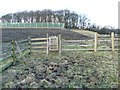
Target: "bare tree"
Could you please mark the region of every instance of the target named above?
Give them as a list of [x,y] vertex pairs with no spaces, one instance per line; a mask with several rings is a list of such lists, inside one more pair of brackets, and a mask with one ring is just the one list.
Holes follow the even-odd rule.
[[[64,23],[65,27],[68,28],[76,28],[81,27],[79,28],[85,29],[89,24],[90,23],[89,20],[86,15],[81,15],[74,12],[70,12],[72,11],[66,9],[64,10],[57,10],[53,11],[49,9],[45,9],[41,11],[37,10],[38,11],[31,11],[27,12],[29,11],[18,12],[13,14],[14,16],[13,21],[16,22],[32,23],[37,22],[37,23],[41,22],[45,22],[60,23]],[[4,15],[2,18],[3,23],[4,22],[7,21],[5,22],[10,22],[11,18],[12,18],[11,14],[6,14],[8,15]]]

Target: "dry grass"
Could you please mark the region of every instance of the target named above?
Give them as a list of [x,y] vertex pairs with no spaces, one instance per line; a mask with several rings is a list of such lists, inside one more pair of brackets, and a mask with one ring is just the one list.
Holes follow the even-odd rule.
[[73,30],[71,31],[76,32],[86,36],[93,37],[94,37],[94,33],[96,32],[85,30],[81,30],[75,29],[77,30]]
[[[73,29],[75,30],[70,30],[72,31],[86,36],[93,37],[94,37],[94,33],[96,32],[92,31],[85,30]],[[110,35],[98,34],[100,36],[108,36]]]

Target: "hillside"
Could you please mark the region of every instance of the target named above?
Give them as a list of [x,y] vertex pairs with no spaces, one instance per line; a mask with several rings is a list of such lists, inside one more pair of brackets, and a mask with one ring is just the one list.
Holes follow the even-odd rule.
[[86,30],[82,30],[75,29],[71,30],[71,31],[82,34],[83,35],[90,37],[94,37],[94,33],[96,32]]

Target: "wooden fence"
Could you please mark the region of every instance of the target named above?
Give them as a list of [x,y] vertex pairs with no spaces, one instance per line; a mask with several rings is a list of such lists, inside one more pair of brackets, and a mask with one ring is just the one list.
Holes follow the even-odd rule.
[[101,36],[96,33],[94,35],[94,39],[86,40],[63,40],[62,43],[62,51],[70,50],[74,50],[87,51],[95,51],[93,52],[100,51],[111,51],[109,50],[113,51],[118,50],[120,47],[119,43],[120,39],[120,37],[114,37],[114,33],[112,31],[111,36]]
[[31,38],[30,41],[31,41],[30,46],[31,48],[30,49],[31,51],[35,50],[39,50],[44,51],[46,50],[46,56],[48,53],[48,35],[47,33],[46,38]]
[[4,70],[15,63],[17,59],[23,58],[22,57],[22,55],[20,55],[20,51],[21,51],[23,55],[24,56],[32,51],[29,50],[31,50],[30,47],[29,43],[30,45],[29,39],[30,41],[29,37],[28,39],[20,41],[17,42],[18,46],[19,45],[20,50],[19,52],[17,49],[18,47],[16,45],[16,41],[12,40],[11,42],[7,43],[4,44],[4,42],[2,48],[2,53],[0,55],[0,72]]
[[[47,32],[46,37],[47,38],[32,38],[30,39],[31,43],[30,46],[31,48],[30,49],[31,51],[38,50],[36,51],[40,50],[42,52],[46,52],[46,55],[50,54],[49,53],[49,51],[53,51],[57,51],[58,48],[59,54],[61,54],[61,35],[59,34],[58,38],[57,49],[55,48],[53,48],[53,50],[50,48],[50,37],[51,37],[53,36],[49,36]],[[54,47],[54,44],[53,45]]]
[[[64,51],[71,51],[75,50],[82,51],[94,51],[94,52],[106,50],[114,51],[119,50],[120,46],[120,44],[118,42],[120,41],[120,37],[114,37],[114,33],[111,33],[111,36],[100,36],[96,33],[95,32],[94,39],[86,40],[68,40],[62,39],[61,33],[60,35],[59,33],[58,40],[58,52],[60,56],[63,50]],[[20,49],[24,56],[25,55],[29,53],[33,53],[31,52],[35,50],[38,51],[39,49],[41,53],[42,51],[46,53],[46,55],[48,55],[50,51],[49,48],[50,48],[49,41],[49,36],[50,35],[46,34],[46,38],[36,38],[28,37],[28,39],[20,41],[17,42],[17,45],[18,43]],[[0,61],[0,69],[1,71],[5,69],[11,65],[15,63],[14,62],[18,59],[22,57],[22,55],[20,55],[19,50],[18,51],[15,43],[17,41],[12,40],[12,42],[10,42],[4,45],[3,43],[3,45],[2,54],[1,52],[0,57],[2,57],[2,59]]]

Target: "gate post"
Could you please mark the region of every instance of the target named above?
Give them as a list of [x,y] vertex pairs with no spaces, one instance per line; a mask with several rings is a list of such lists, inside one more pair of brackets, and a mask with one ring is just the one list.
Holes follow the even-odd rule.
[[111,35],[112,47],[112,51],[114,51],[114,32],[112,32]]
[[12,53],[13,63],[14,66],[15,62],[15,57],[16,59],[15,52],[15,42],[16,41],[12,40]]
[[31,39],[32,38],[28,37],[28,41],[30,54],[32,53],[31,48]]
[[94,50],[96,53],[97,49],[97,33],[95,33],[95,37],[93,38],[95,38],[94,43]]
[[61,55],[62,49],[61,37],[61,34],[59,34],[59,55]]
[[48,55],[49,51],[49,45],[48,38],[49,40],[48,36],[48,32],[46,35],[47,41],[47,46],[46,51],[46,55]]

